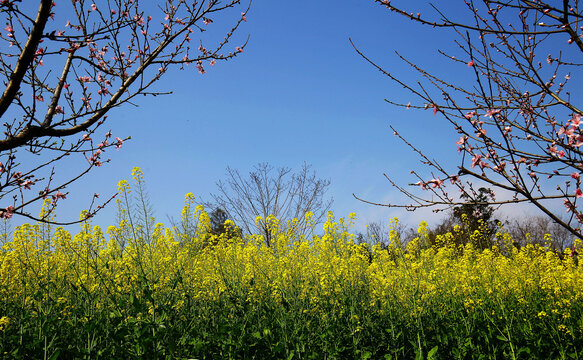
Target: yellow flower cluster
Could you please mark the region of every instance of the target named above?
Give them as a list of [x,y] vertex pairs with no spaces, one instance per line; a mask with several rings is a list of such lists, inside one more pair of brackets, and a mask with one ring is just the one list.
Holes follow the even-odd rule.
[[[500,246],[480,252],[471,245],[459,246],[448,244],[448,236],[443,236],[434,247],[427,246],[427,223],[420,224],[417,238],[405,245],[401,244],[397,231],[391,231],[389,246],[357,244],[351,230],[355,217],[336,219],[330,212],[321,235],[308,238],[294,233],[293,226],[286,231],[280,231],[278,220],[273,217],[256,220],[267,224],[275,236],[269,248],[261,235],[240,236],[212,235],[209,217],[202,206],[194,206],[194,196],[188,193],[182,215],[182,228],[168,228],[158,222],[145,237],[142,228],[123,217],[118,225],[109,227],[107,234],[85,222],[75,236],[61,228],[53,230],[42,224],[19,226],[0,252],[0,333],[19,322],[18,313],[25,312],[37,317],[48,311],[58,314],[59,321],[75,325],[88,321],[98,312],[113,314],[127,322],[154,322],[171,311],[176,318],[187,321],[195,306],[197,316],[203,316],[212,304],[241,304],[249,311],[269,304],[276,308],[297,310],[298,314],[325,324],[341,317],[354,338],[358,338],[370,316],[406,317],[418,324],[431,316],[437,317],[479,315],[495,326],[502,319],[537,319],[561,333],[581,337],[583,324],[571,320],[574,312],[580,312],[583,299],[583,279],[573,259],[540,246],[529,245],[519,249],[506,245],[512,240],[499,233]],[[120,183],[121,191],[129,192],[129,184]]]
[[[583,300],[583,280],[570,257],[564,258],[539,246],[530,245],[520,249],[512,248],[510,254],[502,254],[498,248],[478,252],[470,245],[458,248],[446,246],[425,249],[426,223],[419,227],[419,237],[407,244],[405,249],[397,246],[396,233],[392,232],[392,242],[387,248],[354,243],[355,236],[349,232],[354,216],[336,221],[331,213],[323,227],[324,235],[307,239],[290,232],[277,232],[278,222],[274,217],[264,220],[277,235],[272,246],[267,248],[259,234],[243,238],[223,238],[211,234],[208,214],[200,206],[191,211],[192,196],[188,195],[182,218],[190,217],[196,226],[194,239],[160,224],[155,225],[148,243],[125,237],[134,233],[127,221],[109,228],[107,241],[100,228],[84,223],[80,232],[74,236],[60,227],[48,235],[41,224],[20,226],[14,233],[13,240],[5,244],[0,255],[0,297],[9,302],[23,304],[31,311],[36,311],[39,301],[51,298],[61,304],[65,315],[69,301],[78,291],[90,294],[97,307],[116,307],[107,300],[114,293],[130,294],[136,292],[136,286],[146,284],[152,287],[151,305],[154,310],[157,303],[181,298],[180,294],[194,300],[215,301],[224,296],[244,297],[253,304],[269,299],[284,302],[290,299],[306,301],[312,311],[319,311],[323,303],[335,304],[340,293],[365,286],[369,293],[367,306],[394,307],[397,303],[415,313],[446,295],[463,303],[466,309],[473,310],[486,300],[512,296],[520,300],[542,291],[546,297],[545,308],[557,310],[559,316],[568,317],[570,304]],[[184,304],[177,301],[173,306],[178,309]],[[34,297],[42,292],[42,298]]]

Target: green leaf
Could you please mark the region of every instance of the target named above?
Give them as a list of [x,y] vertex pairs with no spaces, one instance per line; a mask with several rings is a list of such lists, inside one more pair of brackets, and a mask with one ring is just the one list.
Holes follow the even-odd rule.
[[527,347],[521,347],[519,350],[518,348],[517,355],[519,355],[523,353],[529,354],[530,356],[531,352],[531,349]]
[[428,353],[427,356],[428,360],[434,359],[435,356],[438,350],[438,346],[437,345],[431,349]]

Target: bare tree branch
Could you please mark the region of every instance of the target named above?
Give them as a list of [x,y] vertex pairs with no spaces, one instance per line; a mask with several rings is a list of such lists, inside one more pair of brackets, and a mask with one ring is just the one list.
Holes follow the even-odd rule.
[[311,221],[314,225],[324,221],[332,203],[331,199],[323,199],[331,181],[317,178],[310,166],[305,163],[297,173],[292,173],[290,168],[281,167],[276,170],[270,165],[266,163],[259,163],[249,174],[249,178],[243,178],[237,169],[227,168],[227,177],[225,182],[221,181],[217,183],[219,193],[211,195],[215,202],[211,205],[226,211],[230,218],[247,234],[251,234],[257,231],[263,235],[267,245],[270,246],[273,234],[267,221],[270,216],[274,216],[278,219],[283,230],[292,229],[299,235],[307,235],[311,228],[306,219],[306,214],[312,213]]

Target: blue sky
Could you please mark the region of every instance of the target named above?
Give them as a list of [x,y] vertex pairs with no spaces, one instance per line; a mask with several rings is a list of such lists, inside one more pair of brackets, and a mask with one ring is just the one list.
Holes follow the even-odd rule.
[[[410,140],[428,150],[432,157],[448,159],[453,171],[457,160],[456,135],[443,120],[428,111],[402,110],[388,104],[382,99],[389,98],[407,102],[411,96],[363,60],[350,45],[349,38],[368,56],[393,73],[413,81],[416,75],[396,56],[395,50],[442,74],[471,75],[469,70],[444,60],[437,52],[438,48],[453,49],[452,33],[432,30],[390,13],[371,0],[300,0],[293,2],[255,0],[232,45],[250,38],[244,53],[229,62],[220,62],[202,76],[192,67],[184,71],[171,71],[157,86],[158,91],[173,90],[173,95],[138,100],[137,107],[123,107],[110,114],[106,127],[119,137],[133,137],[118,151],[108,151],[111,162],[68,188],[70,194],[58,209],[59,219],[75,218],[94,192],[106,195],[115,193],[118,180],[129,178],[133,166],[141,167],[144,172],[151,199],[158,219],[167,223],[167,217],[179,217],[185,193],[191,192],[205,200],[216,190],[215,182],[224,178],[227,165],[247,173],[257,162],[268,162],[275,166],[298,168],[305,162],[311,164],[318,175],[332,181],[328,195],[334,198],[333,210],[338,217],[357,212],[359,229],[371,221],[386,221],[396,215],[412,226],[424,219],[434,222],[435,216],[429,211],[414,214],[367,205],[353,198],[353,193],[374,202],[403,202],[403,198],[382,176],[387,173],[403,184],[414,181],[408,171],[421,169],[417,157],[392,135],[389,125],[395,126]],[[100,225],[114,224],[115,206],[108,206],[93,222]],[[424,12],[427,2],[418,1]]]

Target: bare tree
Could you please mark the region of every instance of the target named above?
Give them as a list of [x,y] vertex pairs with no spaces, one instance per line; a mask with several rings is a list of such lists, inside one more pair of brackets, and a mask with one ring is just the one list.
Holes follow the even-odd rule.
[[[425,207],[450,208],[475,197],[472,181],[498,191],[507,190],[514,196],[507,200],[500,199],[489,202],[493,206],[529,201],[552,220],[580,238],[583,213],[578,208],[578,201],[583,195],[580,176],[583,169],[583,133],[581,129],[583,110],[574,103],[578,98],[574,96],[579,88],[583,49],[583,13],[578,0],[566,0],[549,3],[537,0],[474,1],[442,2],[433,7],[436,15],[427,17],[414,10],[403,8],[394,1],[376,0],[386,10],[408,18],[435,31],[451,31],[456,38],[454,54],[439,49],[440,53],[462,69],[469,69],[475,83],[471,86],[457,74],[455,78],[436,75],[402,56],[397,55],[423,78],[420,82],[408,81],[383,69],[354,46],[360,55],[395,83],[409,91],[417,100],[407,104],[387,99],[389,103],[406,108],[429,110],[449,123],[460,134],[457,143],[461,161],[456,170],[449,170],[403,137],[392,127],[394,134],[419,155],[423,164],[431,169],[431,179],[413,170],[417,182],[413,186],[428,191],[430,196],[419,195],[398,184],[387,176],[391,183],[412,201],[407,204],[377,204],[412,210]],[[467,14],[460,23],[447,16],[449,6],[465,7]],[[557,200],[562,201],[569,215],[565,220],[555,211]],[[464,201],[452,192],[452,188],[467,196]]]
[[572,236],[569,231],[546,216],[525,216],[527,217],[514,218],[510,219],[505,223],[504,228],[512,237],[517,244],[523,246],[530,243],[542,245],[546,245],[547,239],[546,235],[550,235],[550,239],[548,239],[550,248],[557,251],[562,251],[567,247],[572,246]]
[[[5,87],[0,99],[0,116],[4,130],[0,143],[0,197],[3,203],[0,209],[0,218],[9,218],[16,214],[36,220],[49,221],[52,209],[40,220],[26,211],[27,205],[52,196],[53,206],[67,195],[65,187],[107,161],[102,154],[109,148],[122,146],[124,139],[114,137],[110,131],[97,132],[111,110],[131,103],[138,96],[167,94],[150,88],[173,67],[184,68],[189,65],[201,74],[218,61],[230,59],[242,52],[246,42],[230,50],[226,47],[245,17],[248,6],[228,20],[228,13],[240,6],[240,0],[200,0],[196,1],[168,0],[155,2],[134,0],[105,0],[92,3],[84,0],[60,1],[57,6],[52,0],[37,0],[38,8],[32,7],[32,0],[2,0],[0,4],[0,14],[4,28],[0,33],[0,76]],[[76,154],[87,162],[77,173],[55,175],[55,163]],[[87,211],[87,216],[93,216],[104,204],[96,205],[96,193]],[[225,33],[216,40],[202,33],[208,29]]]
[[388,243],[390,238],[389,234],[389,230],[384,223],[378,222],[371,222],[366,225],[366,242],[372,244],[380,244],[384,245]]
[[[283,230],[289,229],[288,226],[293,226],[297,234],[306,234],[309,227],[305,215],[310,211],[314,214],[310,221],[314,224],[318,224],[325,218],[332,203],[332,199],[326,200],[324,196],[331,181],[318,178],[309,165],[305,164],[297,173],[292,173],[292,169],[283,167],[276,169],[266,163],[259,163],[249,174],[249,178],[243,178],[238,170],[227,167],[227,180],[217,182],[218,193],[212,195],[216,206],[227,212],[229,218],[233,220],[247,234],[253,233],[257,231],[264,236],[266,244],[270,247],[273,234],[266,219],[273,215],[278,219]],[[260,221],[256,221],[258,216],[262,217]],[[297,218],[297,222],[292,221]]]

